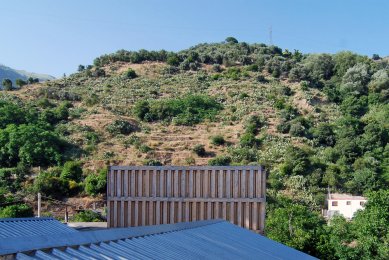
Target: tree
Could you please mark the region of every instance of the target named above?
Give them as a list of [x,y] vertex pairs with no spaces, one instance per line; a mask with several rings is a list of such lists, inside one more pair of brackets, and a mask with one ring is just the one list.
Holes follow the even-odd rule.
[[85,70],[85,66],[80,64],[78,67],[78,72],[81,72]]
[[34,82],[34,78],[30,77],[29,77],[27,81],[29,85],[30,84],[33,84]]
[[58,199],[62,199],[65,196],[69,194],[69,181],[56,176],[53,173],[49,172],[42,172],[35,178],[34,183],[34,191],[36,192],[40,192],[46,196]]
[[362,95],[367,93],[368,92],[367,85],[370,80],[370,78],[369,69],[367,65],[362,63],[359,63],[354,66],[348,69],[344,75],[342,79],[342,83],[340,87],[341,92],[345,95],[353,94],[354,95]]
[[334,145],[336,140],[334,130],[333,132],[333,127],[331,124],[327,123],[319,123],[317,127],[312,130],[312,135],[314,139],[316,144],[319,145],[332,146]]
[[178,55],[173,53],[173,54],[168,55],[167,60],[166,62],[168,62],[166,63],[172,66],[178,66],[180,62],[180,60],[178,56]]
[[383,69],[381,69],[374,73],[368,86],[370,91],[378,93],[382,91],[383,90],[388,90],[389,88],[389,76],[387,70]]
[[9,91],[12,90],[12,82],[11,80],[6,78],[7,79],[3,79],[2,84],[2,85],[4,89],[5,90]]
[[16,79],[16,85],[20,87],[21,87],[27,84],[27,82],[21,79]]
[[334,68],[335,64],[333,60],[331,55],[327,54],[311,54],[303,62],[306,70],[308,71],[310,79],[318,81],[319,80],[326,80],[330,79],[334,72]]
[[279,198],[280,204],[275,206],[275,208],[269,211],[267,215],[266,226],[265,230],[267,237],[312,255],[317,255],[317,249],[318,239],[323,232],[324,219],[320,215],[319,213],[314,212],[309,208],[303,205],[293,204],[290,200],[283,198]]
[[62,159],[62,153],[64,145],[63,141],[54,133],[37,125],[18,125],[10,124],[4,129],[0,129],[0,145],[2,148],[0,151],[0,166],[5,167],[10,167],[14,166],[20,162],[25,165],[34,166],[46,166],[60,163]]
[[225,40],[226,43],[234,43],[234,44],[238,43],[238,40],[236,38],[232,37],[227,37]]
[[32,207],[26,204],[15,204],[17,205],[13,205],[2,207],[0,210],[0,218],[16,218],[33,217],[34,215]]
[[348,69],[352,67],[358,63],[367,63],[369,62],[369,58],[365,56],[361,56],[357,54],[353,53],[349,51],[344,51],[338,53],[334,55],[335,67],[334,66],[335,70],[337,76],[341,78],[345,74]]
[[379,60],[382,58],[377,54],[373,54],[372,57],[373,60]]

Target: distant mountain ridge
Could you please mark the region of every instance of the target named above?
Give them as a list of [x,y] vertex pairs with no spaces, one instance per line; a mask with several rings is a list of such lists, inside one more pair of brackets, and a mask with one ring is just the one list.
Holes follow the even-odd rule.
[[15,86],[15,82],[17,78],[18,79],[26,80],[30,77],[39,79],[39,81],[43,81],[52,80],[56,78],[50,75],[34,73],[33,72],[29,72],[22,70],[16,70],[6,66],[2,64],[0,64],[0,87],[4,78],[5,79],[7,78],[11,80]]

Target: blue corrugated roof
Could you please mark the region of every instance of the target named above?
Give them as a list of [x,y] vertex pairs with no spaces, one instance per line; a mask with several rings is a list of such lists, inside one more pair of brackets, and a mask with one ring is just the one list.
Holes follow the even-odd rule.
[[70,233],[79,232],[52,218],[0,218],[0,238],[23,237],[41,235],[55,234],[62,233]]
[[0,241],[0,254],[8,254],[17,253],[16,259],[139,259],[267,259],[314,259],[313,257],[257,234],[224,221],[215,220],[211,221],[203,221],[165,225],[130,228],[123,228],[94,231],[63,234],[62,236],[38,236],[30,243],[17,240]]

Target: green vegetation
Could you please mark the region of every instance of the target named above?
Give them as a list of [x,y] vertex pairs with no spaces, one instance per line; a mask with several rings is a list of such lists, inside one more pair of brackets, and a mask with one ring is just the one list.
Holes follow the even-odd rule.
[[[48,196],[62,199],[67,196],[86,195],[100,198],[106,189],[106,172],[96,170],[110,164],[181,165],[205,164],[214,165],[265,165],[268,175],[267,197],[268,201],[266,234],[271,238],[324,259],[387,259],[388,227],[386,191],[389,184],[389,64],[387,57],[370,58],[349,52],[333,54],[305,54],[262,44],[249,44],[230,37],[221,43],[204,43],[176,53],[164,51],[121,51],[96,58],[93,66],[80,67],[79,72],[59,80],[41,83],[26,96],[22,88],[0,94],[0,183],[4,197],[10,198],[12,193],[28,194],[37,190]],[[365,211],[358,212],[351,222],[336,217],[327,225],[320,215],[328,188],[333,192],[351,193],[370,197]]]
[[25,204],[16,204],[18,205],[13,205],[2,207],[0,210],[0,218],[15,218],[32,217],[34,216],[32,207],[29,206]]
[[4,89],[4,90],[8,90],[8,91],[12,90],[13,86],[13,84],[11,80],[9,79],[5,79],[2,81],[2,85]]
[[104,221],[104,220],[101,215],[93,211],[89,210],[84,210],[86,211],[82,211],[74,215],[73,220],[75,222],[100,222]]
[[225,144],[226,142],[223,136],[221,135],[214,135],[216,136],[212,136],[211,139],[211,143],[214,145],[220,146]]
[[207,155],[204,145],[200,144],[198,144],[194,146],[192,150],[193,150],[194,153],[201,157],[203,157]]
[[110,134],[115,135],[121,134],[126,135],[127,135],[135,131],[136,131],[136,126],[127,121],[121,120],[115,120],[115,121],[107,126],[106,129]]
[[156,101],[146,101],[142,100],[136,103],[134,109],[134,113],[140,120],[149,122],[158,121],[163,121],[172,122],[177,125],[193,125],[201,122],[205,119],[214,119],[218,111],[222,109],[222,106],[214,99],[210,97],[202,95],[189,95],[183,98],[171,99]]
[[85,179],[85,191],[88,195],[95,196],[105,193],[107,188],[106,186],[107,180],[107,173],[108,169],[103,169],[95,173],[90,173]]

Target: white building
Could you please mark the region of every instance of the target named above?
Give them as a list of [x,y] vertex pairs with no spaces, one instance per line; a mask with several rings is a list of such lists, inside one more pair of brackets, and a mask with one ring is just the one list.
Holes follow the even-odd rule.
[[328,205],[328,210],[326,214],[328,218],[330,218],[335,215],[341,215],[345,217],[346,219],[350,219],[354,217],[355,212],[361,209],[364,209],[364,206],[367,201],[367,199],[361,196],[353,196],[349,194],[341,194],[336,193],[332,194],[329,194],[327,199]]

